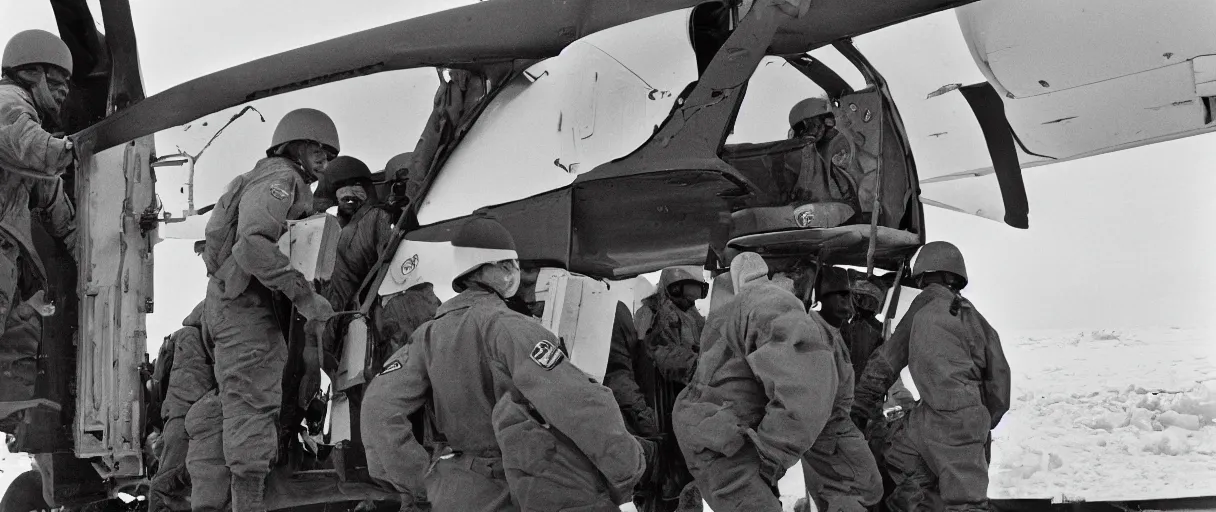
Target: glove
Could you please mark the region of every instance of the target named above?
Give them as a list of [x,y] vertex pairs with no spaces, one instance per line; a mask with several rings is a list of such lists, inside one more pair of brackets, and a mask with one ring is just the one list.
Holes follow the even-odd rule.
[[[310,323],[320,322],[322,325],[335,315],[335,311],[327,299],[316,293],[311,293],[295,301],[294,305],[301,315],[305,317]],[[309,332],[313,332],[315,325],[311,327]]]
[[[62,174],[76,159],[74,145],[70,139],[65,138],[63,139],[54,139],[51,145],[60,145],[60,149],[59,154],[55,156],[53,164],[55,169],[55,174]],[[53,144],[56,142],[62,142],[62,144]]]

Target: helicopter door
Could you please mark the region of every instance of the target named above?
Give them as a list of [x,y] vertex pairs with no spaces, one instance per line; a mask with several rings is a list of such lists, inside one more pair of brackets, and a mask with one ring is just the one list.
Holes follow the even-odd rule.
[[76,418],[73,431],[76,457],[97,459],[94,465],[102,478],[142,476],[143,470],[143,388],[139,370],[147,352],[145,320],[153,305],[152,280],[153,246],[157,238],[156,223],[141,223],[143,214],[156,203],[154,178],[149,165],[153,151],[153,136],[149,136],[94,154],[81,148],[82,167],[77,173],[77,212],[80,298]]

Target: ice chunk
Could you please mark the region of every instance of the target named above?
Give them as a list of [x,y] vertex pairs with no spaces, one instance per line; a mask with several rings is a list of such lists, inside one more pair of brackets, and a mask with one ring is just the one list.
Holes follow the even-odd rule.
[[1196,415],[1182,414],[1172,410],[1163,413],[1156,418],[1164,427],[1176,427],[1191,431],[1196,431],[1200,429],[1200,417]]
[[1153,431],[1153,413],[1146,409],[1137,407],[1131,410],[1130,419],[1130,425],[1138,430],[1147,431]]
[[1110,412],[1090,419],[1084,424],[1093,429],[1097,429],[1109,431],[1119,428],[1125,427],[1129,425],[1131,421],[1131,415],[1126,412]]
[[1177,427],[1171,427],[1163,431],[1149,433],[1142,438],[1143,444],[1143,451],[1161,455],[1169,455],[1174,456],[1181,455],[1191,452],[1191,447],[1187,440],[1188,435],[1186,430],[1181,429]]

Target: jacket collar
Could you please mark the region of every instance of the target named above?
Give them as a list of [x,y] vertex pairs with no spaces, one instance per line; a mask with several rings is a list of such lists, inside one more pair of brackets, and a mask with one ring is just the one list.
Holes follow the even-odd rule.
[[927,286],[922,290],[921,295],[924,295],[928,298],[937,298],[952,299],[957,295],[949,289],[949,288],[941,284],[935,283]]
[[478,305],[488,305],[501,307],[505,309],[506,305],[502,298],[496,293],[478,285],[473,285],[455,297],[447,301],[440,305],[436,312],[435,319],[450,313],[468,309]]

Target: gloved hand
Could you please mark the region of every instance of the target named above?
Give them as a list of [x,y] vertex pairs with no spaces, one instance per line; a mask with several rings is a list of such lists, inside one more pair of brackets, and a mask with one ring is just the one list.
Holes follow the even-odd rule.
[[[327,299],[316,293],[311,293],[294,301],[294,305],[301,315],[305,317],[310,323],[320,322],[322,325],[335,315],[335,311]],[[309,332],[312,332],[313,326]]]
[[645,468],[643,475],[639,480],[639,485],[645,482],[649,482],[651,476],[656,466],[658,450],[658,444],[656,441],[635,435],[634,437],[640,444],[644,452]]
[[51,147],[58,146],[59,152],[55,155],[52,163],[55,169],[55,174],[63,173],[76,159],[73,142],[67,138],[61,139],[52,139]]

